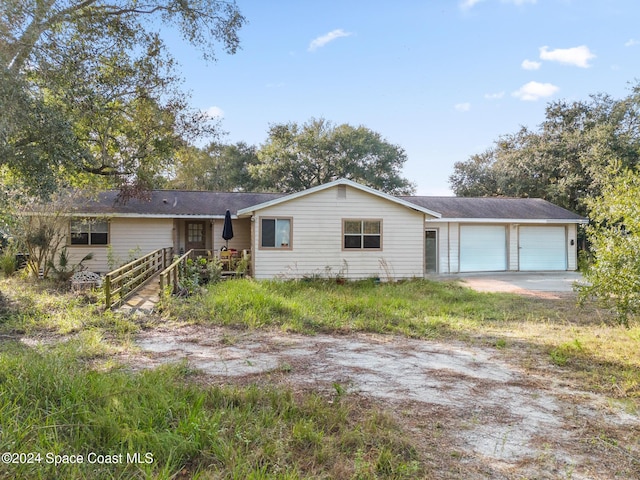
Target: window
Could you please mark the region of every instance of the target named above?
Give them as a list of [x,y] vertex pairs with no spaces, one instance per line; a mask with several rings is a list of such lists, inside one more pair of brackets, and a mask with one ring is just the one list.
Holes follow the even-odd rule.
[[261,241],[260,246],[263,248],[276,248],[291,249],[291,219],[285,218],[261,218]]
[[382,220],[343,220],[343,249],[382,249],[381,236]]
[[187,223],[187,241],[191,243],[199,243],[203,242],[204,238],[204,223]]
[[71,220],[70,231],[71,231],[70,244],[73,245],[108,245],[108,234],[109,228],[107,220],[87,219]]

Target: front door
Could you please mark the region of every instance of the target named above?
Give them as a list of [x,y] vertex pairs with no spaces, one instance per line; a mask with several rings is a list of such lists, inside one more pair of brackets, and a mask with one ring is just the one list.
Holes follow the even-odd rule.
[[187,252],[192,249],[199,250],[205,250],[206,246],[206,237],[205,222],[201,221],[186,222],[186,239],[185,246]]

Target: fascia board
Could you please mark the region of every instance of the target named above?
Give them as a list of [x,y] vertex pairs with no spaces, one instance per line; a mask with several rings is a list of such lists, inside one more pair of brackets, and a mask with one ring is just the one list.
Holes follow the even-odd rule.
[[426,222],[475,223],[481,224],[484,223],[491,223],[493,224],[498,223],[521,224],[565,224],[569,223],[582,224],[587,224],[589,219],[522,219],[500,218],[440,218],[438,219],[425,219]]

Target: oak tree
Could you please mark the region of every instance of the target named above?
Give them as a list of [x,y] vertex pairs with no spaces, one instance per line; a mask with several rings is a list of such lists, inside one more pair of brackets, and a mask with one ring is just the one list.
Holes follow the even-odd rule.
[[474,155],[466,161],[456,163],[449,181],[455,194],[462,196],[479,196],[498,195],[525,197],[540,197],[581,214],[587,214],[586,198],[597,196],[609,179],[604,173],[609,165],[615,164],[621,167],[637,168],[640,157],[640,86],[635,86],[627,97],[616,100],[607,95],[592,95],[588,101],[556,101],[547,106],[545,119],[538,129],[533,130],[523,127],[515,133],[501,136],[489,150],[479,155]]
[[[151,178],[169,164],[175,151],[196,136],[213,132],[215,128],[204,114],[189,110],[187,98],[179,90],[175,63],[168,53],[158,29],[165,27],[176,28],[188,42],[201,49],[205,59],[214,59],[220,47],[232,55],[239,46],[238,32],[245,21],[234,2],[210,0],[7,0],[0,4],[0,73],[5,81],[0,96],[2,110],[10,113],[0,125],[0,148],[4,154],[0,159],[1,173],[33,183],[34,170],[46,191],[62,180],[67,183],[95,181],[95,177],[107,179],[102,184],[134,189],[149,184]],[[63,139],[52,140],[52,132],[59,132]],[[49,146],[54,144],[59,147],[51,152]]]
[[303,125],[295,123],[275,124],[270,127],[267,141],[258,151],[259,164],[251,167],[252,176],[261,183],[263,189],[287,192],[295,192],[342,178],[347,178],[388,193],[397,195],[410,194],[414,191],[414,185],[401,176],[401,169],[407,159],[406,153],[400,146],[389,143],[379,134],[363,126],[356,127],[346,124],[336,125],[324,119],[312,119]]

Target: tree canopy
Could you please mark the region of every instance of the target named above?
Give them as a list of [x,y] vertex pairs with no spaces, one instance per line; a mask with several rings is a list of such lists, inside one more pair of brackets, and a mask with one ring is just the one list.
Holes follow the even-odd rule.
[[249,171],[252,165],[256,165],[258,161],[256,147],[242,142],[232,145],[215,142],[202,149],[191,147],[182,150],[176,157],[176,162],[170,177],[169,185],[174,188],[192,190],[227,191],[255,191],[261,189],[258,182]]
[[581,288],[581,299],[592,297],[600,301],[604,306],[612,308],[617,312],[620,322],[628,326],[629,316],[640,313],[640,175],[626,169],[620,172],[607,172],[610,180],[603,186],[601,195],[587,201],[590,211],[591,223],[587,228],[587,235],[590,243],[593,260],[585,273],[587,284]]
[[260,184],[263,189],[290,192],[298,191],[322,184],[344,177],[391,194],[411,194],[414,189],[414,185],[399,174],[407,158],[403,149],[386,141],[381,135],[363,126],[355,127],[346,124],[336,125],[324,119],[311,119],[302,126],[296,123],[278,124],[271,125],[266,143],[257,151],[258,163],[250,167],[251,174]]
[[150,184],[154,176],[170,163],[175,152],[197,136],[214,132],[216,128],[203,113],[189,111],[187,99],[179,90],[174,61],[168,54],[157,29],[167,24],[178,29],[186,40],[202,50],[204,58],[213,59],[220,46],[228,53],[235,53],[239,44],[238,32],[245,20],[233,2],[210,0],[159,0],[155,1],[123,0],[6,0],[0,4],[0,100],[4,115],[0,125],[0,173],[11,180],[22,181],[34,191],[43,190],[50,191],[60,182],[87,182],[102,178],[102,183],[127,189]]
[[636,168],[640,159],[640,86],[635,86],[627,97],[616,100],[605,94],[592,95],[588,101],[559,101],[549,104],[546,109],[546,118],[536,131],[523,127],[515,133],[500,137],[491,148],[484,152],[470,157],[467,161],[456,163],[450,181],[453,191],[460,196],[482,196],[499,195],[523,197],[540,197],[581,214],[587,214],[586,199],[598,195],[609,177],[603,174],[608,166]]

